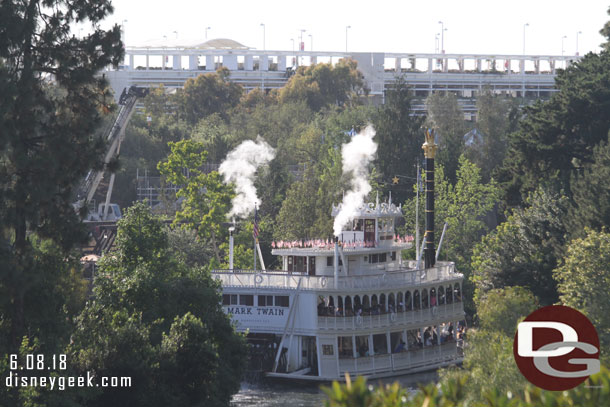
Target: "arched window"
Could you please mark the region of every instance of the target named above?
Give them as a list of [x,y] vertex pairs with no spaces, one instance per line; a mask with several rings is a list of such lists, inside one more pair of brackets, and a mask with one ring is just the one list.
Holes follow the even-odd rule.
[[418,290],[415,290],[413,296],[413,308],[414,310],[418,310],[421,309],[420,296],[420,294]]
[[334,307],[334,297],[330,296],[328,298],[328,306],[330,307]]
[[354,312],[354,311],[351,298],[350,296],[346,296],[345,299],[345,310],[344,315],[347,316],[353,316]]
[[394,293],[390,293],[388,297],[388,312],[394,312],[397,310],[396,305]]
[[430,306],[433,307],[437,305],[437,297],[436,290],[435,288],[431,288],[430,291]]
[[448,285],[446,289],[446,302],[447,304],[451,304],[453,301],[453,290],[452,285]]
[[445,303],[445,291],[443,286],[439,286],[438,291],[439,305],[444,305]]
[[429,302],[428,293],[427,289],[423,289],[422,292],[422,308],[425,309],[429,307]]
[[382,293],[379,298],[379,310],[382,314],[383,313],[387,311],[386,302],[386,295]]
[[338,296],[337,305],[336,316],[344,316],[344,309],[343,298],[340,296]]
[[362,309],[363,307],[363,312],[367,314],[370,314],[371,310],[371,307],[368,295],[364,295],[363,298]]
[[362,312],[362,305],[361,301],[360,296],[356,295],[354,298],[353,310],[354,310],[355,315],[357,315]]
[[405,310],[405,306],[403,298],[403,293],[401,292],[399,292],[396,297],[397,307],[397,311],[401,312]]
[[409,311],[413,310],[413,303],[411,293],[410,291],[406,291],[405,294],[405,301],[404,299],[405,305],[405,311]]
[[454,288],[454,298],[455,302],[460,302],[462,299],[461,295],[461,291],[459,283],[455,283]]

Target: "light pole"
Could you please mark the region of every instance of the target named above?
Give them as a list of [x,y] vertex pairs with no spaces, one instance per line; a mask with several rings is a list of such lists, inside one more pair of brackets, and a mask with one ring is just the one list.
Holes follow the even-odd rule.
[[564,53],[564,40],[568,37],[565,35],[563,36],[562,37],[562,43],[561,54],[563,57]]
[[578,56],[579,56],[578,45],[578,40],[579,34],[582,34],[581,30],[580,32],[579,30],[576,34],[576,50],[575,55]]
[[345,37],[346,49],[345,51],[347,54],[348,50],[348,29],[351,29],[351,26],[346,26],[346,32]]
[[266,46],[265,42],[266,38],[266,28],[264,23],[261,23],[260,25],[263,29],[263,50],[266,50]]
[[441,53],[443,53],[445,52],[444,47],[444,31],[445,31],[444,27],[444,23],[441,21],[437,22],[440,24],[441,24]]
[[299,51],[304,51],[303,34],[303,33],[307,31],[304,29],[300,29],[300,36]]
[[292,51],[294,54],[295,50],[295,47],[294,38],[289,39],[291,40],[292,44]]
[[312,34],[308,34],[308,35],[310,39],[310,51],[313,51],[313,38]]
[[175,39],[179,38],[178,37],[178,32],[177,31],[173,31],[173,32],[175,35]]
[[436,33],[438,34],[435,34],[435,46],[434,51],[436,55],[439,51],[439,39],[440,33]]
[[208,26],[208,27],[205,28],[205,40],[209,39],[208,38],[208,30],[209,30],[212,28]]
[[530,26],[529,25],[529,23],[525,23],[523,26],[523,54],[524,56],[526,52],[525,43],[525,39],[526,27]]

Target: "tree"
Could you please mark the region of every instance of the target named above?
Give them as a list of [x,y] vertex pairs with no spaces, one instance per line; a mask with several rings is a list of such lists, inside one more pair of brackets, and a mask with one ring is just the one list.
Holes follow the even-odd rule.
[[479,322],[482,329],[491,332],[499,332],[510,338],[514,337],[517,325],[520,320],[526,317],[538,307],[537,299],[533,295],[530,290],[522,287],[513,286],[503,288],[490,290],[478,298],[476,305]]
[[594,146],[607,139],[610,123],[610,117],[607,113],[610,100],[610,51],[603,51],[598,54],[590,53],[564,70],[559,70],[555,80],[558,91],[546,102],[540,102],[524,109],[525,117],[520,121],[518,130],[509,136],[509,148],[500,173],[505,192],[505,201],[511,206],[520,205],[524,196],[535,189],[541,183],[555,182],[570,195],[569,180],[573,170],[592,162]]
[[[373,119],[373,125],[376,131],[375,139],[378,145],[377,156],[375,163],[381,178],[385,183],[384,193],[388,192],[391,179],[397,175],[416,177],[416,164],[423,156],[422,146],[424,139],[421,127],[425,118],[414,116],[411,108],[412,94],[403,78],[398,78],[391,89],[386,91],[386,102],[378,110]],[[396,202],[402,202],[412,196],[411,188],[401,184],[397,187],[392,187],[393,197]]]
[[[33,305],[34,297],[28,292],[27,271],[36,269],[30,239],[33,234],[56,241],[65,251],[84,235],[72,206],[74,185],[93,167],[102,167],[104,141],[94,134],[104,112],[108,112],[112,100],[106,88],[104,79],[95,75],[107,65],[118,65],[123,55],[119,25],[107,31],[100,28],[101,21],[113,11],[110,1],[70,1],[60,0],[53,2],[34,0],[29,2],[3,1],[0,5],[0,61],[0,92],[3,98],[0,120],[0,217],[6,232],[2,244],[11,247],[5,254],[11,266],[2,273],[2,283],[10,299],[10,309],[2,310],[10,321],[10,336],[13,349],[17,347],[26,331],[25,308]],[[77,38],[69,32],[76,22],[91,24],[92,33],[82,38]]]
[[341,59],[336,65],[322,63],[306,67],[302,66],[298,68],[295,74],[279,92],[279,103],[291,101],[305,100],[312,111],[320,111],[324,106],[337,105],[342,106],[347,103],[354,102],[359,95],[365,93],[363,75],[357,69],[356,61],[349,59]]
[[458,166],[458,160],[464,149],[464,136],[467,131],[467,127],[464,117],[464,113],[458,103],[457,96],[451,92],[436,92],[429,95],[426,99],[426,104],[428,112],[427,122],[427,126],[435,129],[438,136],[439,149],[436,158],[436,162],[444,167],[446,175],[451,183],[455,183]]
[[472,281],[476,284],[475,299],[491,289],[497,289],[509,286],[520,286],[528,288],[540,301],[541,305],[551,305],[557,301],[556,285],[551,273],[560,263],[565,242],[566,228],[564,222],[567,211],[567,198],[551,191],[540,188],[529,196],[526,202],[528,206],[524,209],[514,209],[508,219],[486,236],[474,248],[472,258]]
[[178,89],[175,98],[179,116],[185,119],[188,124],[193,125],[203,118],[214,113],[218,113],[225,118],[228,117],[228,110],[238,104],[243,92],[243,88],[238,84],[229,81],[229,71],[225,66],[214,73],[199,75],[196,79],[189,78],[182,89]]
[[605,227],[610,229],[610,143],[604,142],[596,146],[593,151],[593,162],[572,176],[570,183],[573,201],[569,208],[569,215],[567,219],[570,235],[580,237],[584,235],[586,226],[598,231]]
[[183,199],[181,209],[176,212],[174,224],[184,223],[186,227],[196,230],[199,237],[205,240],[211,239],[217,262],[221,264],[221,258],[217,238],[222,231],[220,226],[226,219],[234,193],[231,187],[224,184],[218,172],[205,173],[202,168],[207,159],[207,153],[203,148],[203,144],[190,140],[184,140],[174,143],[170,143],[171,152],[166,159],[158,164],[159,171],[165,176],[167,181],[180,187],[175,197]]
[[115,406],[145,405],[149,406],[190,405],[223,406],[228,404],[232,395],[238,391],[246,355],[246,347],[243,337],[235,333],[228,316],[222,311],[219,285],[206,269],[188,266],[173,256],[162,222],[153,216],[145,204],[139,203],[128,210],[119,224],[116,255],[105,256],[99,263],[99,277],[95,280],[94,298],[79,315],[73,341],[66,351],[79,374],[92,370],[101,376],[132,376],[132,387],[125,389],[107,388],[90,396],[87,406]]
[[579,310],[589,318],[597,330],[602,348],[600,354],[606,363],[610,362],[610,316],[608,312],[610,308],[610,298],[607,293],[607,288],[610,284],[610,273],[608,269],[610,258],[610,234],[604,230],[598,231],[586,228],[584,237],[573,240],[567,247],[567,252],[564,258],[563,265],[554,270],[553,275],[557,283],[561,303]]

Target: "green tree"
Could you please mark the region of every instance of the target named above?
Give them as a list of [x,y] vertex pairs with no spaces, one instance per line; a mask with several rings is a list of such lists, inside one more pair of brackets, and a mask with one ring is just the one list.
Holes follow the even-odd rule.
[[[373,125],[376,131],[375,140],[378,144],[377,157],[375,165],[379,172],[381,179],[385,183],[384,194],[388,192],[391,179],[396,175],[416,177],[416,164],[423,156],[422,146],[423,142],[423,133],[421,129],[424,118],[413,115],[411,107],[412,99],[412,93],[403,78],[398,78],[391,89],[386,91],[386,97],[385,104],[380,107],[373,118]],[[397,202],[403,202],[412,195],[411,188],[402,184],[397,187],[392,187],[393,199]]]
[[434,92],[426,98],[426,104],[428,113],[426,126],[435,129],[438,136],[439,149],[436,155],[436,162],[444,167],[446,175],[451,183],[455,183],[458,166],[458,159],[461,155],[464,149],[464,136],[467,131],[467,127],[464,117],[464,113],[459,104],[456,95],[450,92]]
[[572,192],[573,202],[569,209],[569,215],[567,219],[570,235],[579,237],[583,235],[586,226],[600,231],[602,227],[610,228],[610,143],[604,141],[593,149],[593,162],[573,176],[570,183]]
[[229,70],[225,67],[214,73],[199,75],[196,79],[189,78],[182,89],[178,89],[175,98],[179,116],[185,119],[188,124],[193,125],[203,118],[214,113],[218,113],[225,118],[228,117],[228,110],[236,106],[239,102],[243,92],[243,88],[239,84],[229,81]]
[[550,305],[557,301],[556,285],[551,273],[559,264],[563,253],[566,231],[564,223],[567,211],[567,198],[553,192],[539,188],[526,199],[528,206],[524,209],[515,209],[505,222],[501,224],[474,247],[472,258],[472,280],[476,286],[475,298],[492,289],[497,289],[509,286],[520,286],[528,288],[540,301],[542,305]]
[[554,270],[553,275],[557,282],[561,303],[579,310],[589,318],[597,330],[602,348],[600,354],[605,363],[610,363],[610,316],[608,312],[610,308],[610,297],[607,293],[607,288],[610,284],[610,273],[608,269],[610,258],[610,234],[604,231],[597,231],[586,228],[584,237],[572,241],[567,247],[567,252],[564,259],[563,265]]
[[591,162],[593,158],[593,147],[607,138],[610,127],[610,119],[606,107],[610,101],[610,70],[606,68],[610,65],[610,51],[603,51],[598,54],[590,53],[566,69],[559,71],[555,80],[558,91],[546,102],[540,102],[524,109],[525,116],[519,123],[519,130],[509,135],[509,147],[499,179],[504,184],[505,200],[510,206],[520,205],[523,197],[542,183],[552,181],[557,183],[569,193],[569,180],[573,170]]
[[[0,284],[4,286],[11,305],[1,311],[10,322],[10,341],[14,350],[20,344],[21,338],[30,328],[26,320],[25,309],[36,306],[35,298],[29,291],[30,272],[38,273],[31,241],[32,234],[51,239],[67,250],[84,235],[72,206],[74,185],[83,178],[90,168],[102,166],[104,141],[94,134],[112,99],[106,89],[104,79],[96,77],[96,73],[109,65],[118,65],[123,54],[118,25],[107,31],[100,28],[102,20],[113,11],[110,1],[60,1],[53,2],[34,0],[26,3],[15,1],[3,1],[0,5],[0,61],[0,91],[2,98],[0,126],[0,222],[5,227],[1,245],[11,248],[3,252],[10,267],[3,269]],[[91,24],[92,33],[78,39],[69,31],[76,22]]]
[[139,203],[129,209],[119,224],[116,255],[106,256],[99,262],[99,277],[95,280],[94,298],[81,313],[67,353],[79,372],[94,371],[101,376],[132,376],[132,387],[127,389],[109,389],[93,394],[88,406],[108,406],[148,405],[153,406],[182,405],[224,406],[228,404],[232,395],[238,391],[246,350],[243,337],[236,334],[227,315],[221,309],[220,286],[205,269],[190,267],[173,257],[162,222],[153,216],[145,204]]
[[514,337],[515,331],[518,323],[522,319],[526,317],[538,307],[537,299],[533,295],[530,290],[525,288],[516,286],[490,290],[478,298],[476,305],[478,318],[481,328],[490,332],[499,332],[510,338]]
[[175,225],[183,222],[183,226],[196,230],[199,237],[205,240],[211,240],[217,262],[220,264],[222,260],[220,255],[218,237],[223,231],[220,226],[225,220],[231,204],[231,200],[234,194],[231,187],[224,184],[220,175],[215,171],[207,173],[201,169],[207,158],[207,153],[203,148],[203,144],[190,140],[184,140],[174,143],[170,143],[171,152],[166,159],[158,164],[159,170],[168,182],[181,187],[175,196],[183,199],[181,209],[177,211],[174,221]]

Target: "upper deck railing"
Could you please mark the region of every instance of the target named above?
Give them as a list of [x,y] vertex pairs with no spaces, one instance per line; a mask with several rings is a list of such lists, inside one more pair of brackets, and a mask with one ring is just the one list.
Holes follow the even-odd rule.
[[435,282],[461,279],[463,275],[455,271],[454,262],[439,262],[436,267],[426,269],[408,268],[415,265],[416,261],[407,261],[407,267],[376,274],[342,276],[338,278],[336,290],[333,276],[311,276],[304,273],[283,271],[264,272],[252,270],[216,270],[212,272],[213,277],[221,282],[224,287],[262,288],[281,289],[296,289],[302,279],[300,290],[334,291],[379,289],[423,285]]

